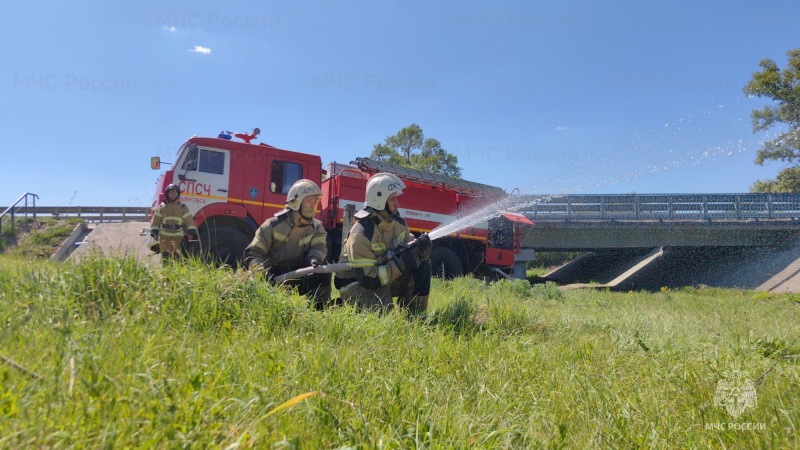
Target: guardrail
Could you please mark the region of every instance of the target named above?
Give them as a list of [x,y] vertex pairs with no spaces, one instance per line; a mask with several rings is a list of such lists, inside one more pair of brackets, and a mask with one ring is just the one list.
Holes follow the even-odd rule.
[[[13,235],[15,231],[15,215],[23,212],[27,219],[28,211],[28,200],[30,197],[32,207],[31,207],[34,220],[35,220],[37,211],[35,206],[38,195],[26,192],[10,206],[6,208],[2,208],[3,211],[0,215],[0,235],[2,235],[2,228],[3,218],[8,215],[11,219],[10,222],[11,234]],[[20,206],[20,203],[24,203],[24,206]]]
[[707,221],[720,220],[771,219],[800,219],[800,194],[639,194],[571,195],[528,195],[520,196],[517,211],[533,220],[544,221],[613,220]]
[[16,214],[31,212],[38,216],[51,217],[60,219],[71,218],[78,218],[87,222],[118,222],[141,221],[145,222],[149,221],[150,208],[146,207],[87,207],[83,206],[69,207],[45,207],[37,206],[33,208],[23,207],[15,209]]

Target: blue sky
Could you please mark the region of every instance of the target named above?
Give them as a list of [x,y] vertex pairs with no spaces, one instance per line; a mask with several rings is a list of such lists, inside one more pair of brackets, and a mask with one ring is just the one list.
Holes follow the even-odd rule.
[[157,155],[170,162],[180,144],[192,135],[215,136],[220,130],[247,131],[259,126],[263,143],[321,155],[324,162],[348,162],[413,122],[459,157],[463,178],[529,193],[702,193],[746,192],[755,179],[772,178],[782,167],[779,162],[757,167],[753,162],[760,141],[769,135],[752,135],[749,113],[768,101],[744,96],[741,90],[764,57],[786,66],[786,51],[799,46],[800,2],[785,0],[761,2],[653,2],[416,0],[278,1],[149,1],[131,2],[31,0],[6,4],[1,24],[0,119],[4,137],[0,167],[0,204],[8,205],[26,191],[38,194],[40,206],[149,206],[158,173],[149,168],[149,156]]

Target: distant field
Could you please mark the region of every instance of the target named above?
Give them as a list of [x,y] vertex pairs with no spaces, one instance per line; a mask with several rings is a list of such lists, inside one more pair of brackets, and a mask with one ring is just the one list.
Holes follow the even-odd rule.
[[175,448],[180,447],[267,448],[797,448],[800,418],[799,297],[731,290],[694,290],[615,293],[592,290],[562,291],[551,285],[530,285],[523,281],[486,284],[470,278],[434,282],[430,313],[425,321],[396,312],[387,314],[359,313],[348,307],[319,312],[308,309],[303,298],[269,286],[243,272],[210,269],[194,262],[165,271],[148,269],[131,260],[95,259],[79,264],[29,261],[0,256],[0,366],[0,448]]

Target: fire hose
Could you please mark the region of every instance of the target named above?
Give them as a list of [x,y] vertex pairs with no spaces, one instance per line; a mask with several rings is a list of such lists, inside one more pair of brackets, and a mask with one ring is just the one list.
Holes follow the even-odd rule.
[[[274,277],[273,281],[279,283],[291,279],[301,278],[312,274],[333,273],[345,271],[351,268],[348,263],[337,263],[306,267]],[[429,240],[428,233],[423,233],[420,237],[406,244],[402,244],[396,249],[388,251],[382,258],[384,259],[383,263],[399,256],[406,251],[415,248],[421,240]]]
[[328,264],[315,266],[310,266],[280,275],[274,277],[272,281],[279,283],[291,279],[301,278],[312,274],[333,273],[349,270],[351,266],[347,263],[336,263],[334,264]]

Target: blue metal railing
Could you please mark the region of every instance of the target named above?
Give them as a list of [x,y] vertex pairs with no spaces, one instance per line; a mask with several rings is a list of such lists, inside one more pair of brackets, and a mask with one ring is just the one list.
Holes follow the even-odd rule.
[[637,194],[571,195],[528,195],[519,197],[518,204],[523,206],[513,209],[532,219],[542,221],[555,220],[734,220],[757,219],[800,219],[800,194]]
[[36,218],[36,199],[38,199],[38,195],[26,192],[15,202],[0,214],[0,236],[2,235],[3,219],[6,215],[10,215],[11,229],[11,234],[14,235],[15,231],[15,216],[17,211],[22,210],[24,211],[24,216],[27,220],[28,214],[28,200],[31,199],[32,216],[35,222]]

